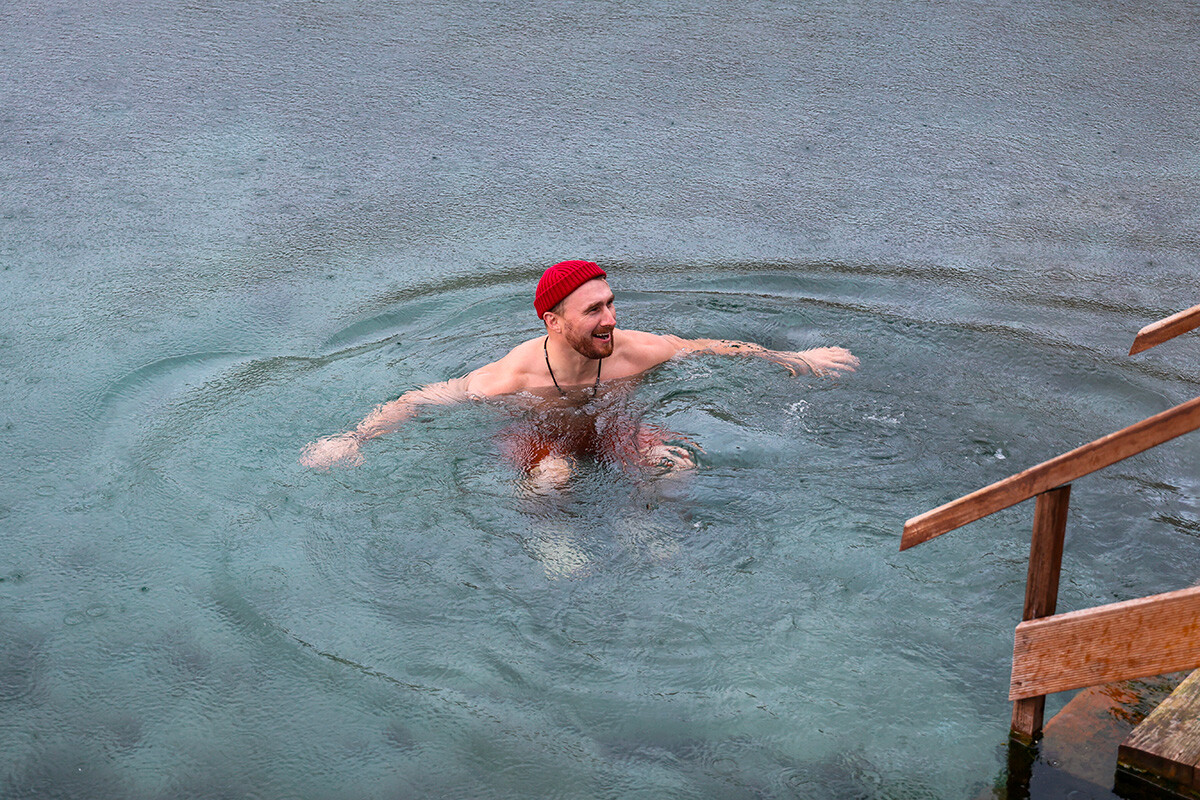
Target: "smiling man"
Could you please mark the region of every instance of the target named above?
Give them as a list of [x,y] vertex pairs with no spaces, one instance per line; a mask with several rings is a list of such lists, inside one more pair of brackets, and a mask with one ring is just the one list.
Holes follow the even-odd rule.
[[608,387],[629,387],[631,379],[675,357],[701,353],[758,357],[787,368],[792,374],[834,375],[855,369],[859,361],[844,347],[823,347],[800,352],[774,351],[756,344],[738,341],[684,338],[616,328],[613,294],[602,269],[593,262],[574,260],[552,265],[541,277],[535,293],[535,309],[545,325],[546,334],[524,342],[499,359],[460,378],[415,389],[373,410],[354,430],[309,444],[302,453],[301,463],[315,468],[362,463],[361,444],[394,430],[423,406],[493,398],[513,398],[517,405],[534,405],[536,417],[531,423],[511,426],[501,434],[501,449],[514,464],[527,471],[535,481],[558,484],[570,474],[572,459],[582,456],[609,458],[626,465],[684,468],[694,466],[690,450],[678,443],[687,439],[660,428],[630,421],[627,416],[607,414],[602,399]]

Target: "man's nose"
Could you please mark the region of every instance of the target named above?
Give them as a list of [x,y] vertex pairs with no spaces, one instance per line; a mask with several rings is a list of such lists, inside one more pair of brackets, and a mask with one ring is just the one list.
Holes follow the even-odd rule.
[[615,326],[615,307],[610,306],[605,308],[605,312],[602,318],[602,324],[606,326]]

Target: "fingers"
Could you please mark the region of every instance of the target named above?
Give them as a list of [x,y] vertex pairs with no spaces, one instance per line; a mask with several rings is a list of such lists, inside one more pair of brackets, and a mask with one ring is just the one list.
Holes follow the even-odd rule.
[[306,445],[302,450],[300,460],[301,465],[310,468],[325,470],[336,464],[343,463],[347,466],[357,466],[364,462],[356,441],[348,441],[342,437],[328,437]]
[[319,442],[308,443],[302,450],[299,461],[302,466],[309,468],[314,468],[321,469],[327,466],[324,461],[317,452],[319,448]]
[[854,372],[860,363],[858,358],[844,348],[838,347],[826,347],[805,351],[802,355],[803,359],[807,361],[813,372],[818,377],[828,376],[835,377],[842,372]]
[[681,446],[669,445],[663,445],[656,449],[656,453],[659,457],[658,462],[661,465],[668,465],[675,468],[686,469],[694,467],[695,463],[690,452],[685,448]]

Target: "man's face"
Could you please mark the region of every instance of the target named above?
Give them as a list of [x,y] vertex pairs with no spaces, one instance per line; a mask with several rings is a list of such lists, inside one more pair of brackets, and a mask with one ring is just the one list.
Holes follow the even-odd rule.
[[592,359],[605,358],[613,353],[612,331],[615,327],[614,296],[606,280],[598,278],[584,283],[568,296],[563,303],[562,313],[558,315],[565,340],[580,354]]

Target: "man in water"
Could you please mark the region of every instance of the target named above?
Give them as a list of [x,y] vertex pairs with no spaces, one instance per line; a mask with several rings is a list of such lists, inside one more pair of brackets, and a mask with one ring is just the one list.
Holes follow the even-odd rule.
[[600,266],[588,261],[564,261],[547,269],[537,285],[534,306],[546,329],[546,334],[520,344],[499,360],[481,367],[463,377],[409,391],[397,399],[376,407],[354,430],[306,445],[300,461],[306,466],[324,468],[337,464],[357,465],[363,460],[359,449],[365,441],[393,431],[424,406],[501,397],[512,398],[541,410],[540,419],[529,425],[512,427],[502,432],[502,450],[538,484],[560,485],[570,474],[572,458],[582,455],[609,457],[626,464],[688,468],[694,466],[690,451],[676,443],[684,438],[654,426],[596,421],[604,407],[596,402],[602,380],[620,385],[674,357],[700,353],[758,357],[787,368],[792,374],[833,375],[856,368],[859,360],[843,347],[823,347],[800,352],[774,351],[756,344],[729,340],[690,339],[615,328],[614,297]]

